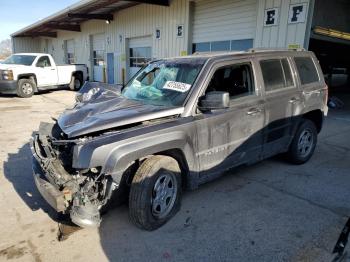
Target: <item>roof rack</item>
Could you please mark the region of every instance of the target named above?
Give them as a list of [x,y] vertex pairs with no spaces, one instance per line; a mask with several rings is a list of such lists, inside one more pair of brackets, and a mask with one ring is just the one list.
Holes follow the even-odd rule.
[[306,51],[306,49],[304,48],[251,48],[246,51],[248,52],[254,53],[257,52],[261,52],[278,51]]

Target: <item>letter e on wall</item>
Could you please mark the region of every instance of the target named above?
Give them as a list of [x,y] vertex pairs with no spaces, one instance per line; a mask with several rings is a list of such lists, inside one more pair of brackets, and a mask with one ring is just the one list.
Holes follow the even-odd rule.
[[266,9],[265,11],[264,22],[264,26],[274,26],[278,24],[278,8],[273,8],[269,9]]

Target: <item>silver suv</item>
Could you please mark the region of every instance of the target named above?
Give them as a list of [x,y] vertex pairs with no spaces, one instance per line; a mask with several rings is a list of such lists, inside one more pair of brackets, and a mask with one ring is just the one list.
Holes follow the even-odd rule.
[[54,124],[41,123],[39,132],[33,138],[31,145],[34,158],[33,164],[34,176],[37,187],[49,204],[59,212],[69,214],[72,221],[82,227],[99,226],[101,219],[100,214],[115,204],[128,200],[130,217],[134,224],[146,230],[154,230],[166,223],[179,210],[182,189],[195,189],[201,184],[218,177],[224,170],[241,165],[248,165],[284,152],[289,161],[296,164],[302,164],[309,160],[314,153],[318,134],[322,128],[324,117],[327,113],[327,99],[328,91],[319,65],[313,53],[305,51],[262,51],[252,50],[247,52],[199,54],[191,56],[153,61],[143,68],[123,87],[109,86],[97,83],[86,83],[78,95],[74,108],[66,110]]

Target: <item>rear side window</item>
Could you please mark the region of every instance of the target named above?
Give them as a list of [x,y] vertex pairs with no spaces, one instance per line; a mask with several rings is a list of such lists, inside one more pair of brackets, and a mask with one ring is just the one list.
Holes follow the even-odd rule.
[[269,59],[271,60],[266,60],[260,61],[260,64],[263,76],[266,91],[272,91],[291,86],[293,86],[293,79],[291,73],[290,67],[287,59]]
[[301,82],[302,85],[310,84],[311,83],[317,82],[319,81],[319,77],[317,71],[317,70],[313,61],[310,57],[296,57],[294,58],[299,75]]

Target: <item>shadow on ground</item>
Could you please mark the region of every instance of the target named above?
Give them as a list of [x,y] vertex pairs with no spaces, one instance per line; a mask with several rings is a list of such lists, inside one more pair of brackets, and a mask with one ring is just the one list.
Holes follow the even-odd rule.
[[22,199],[29,208],[34,211],[41,209],[51,217],[52,219],[57,220],[57,215],[55,211],[50,207],[42,197],[38,191],[35,184],[32,173],[32,156],[29,143],[27,143],[19,149],[17,153],[13,154],[8,154],[8,159],[4,162],[3,171],[4,169],[4,174],[8,181],[10,181],[17,193]]

